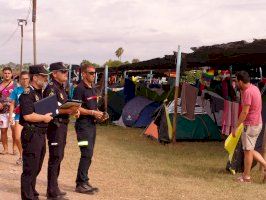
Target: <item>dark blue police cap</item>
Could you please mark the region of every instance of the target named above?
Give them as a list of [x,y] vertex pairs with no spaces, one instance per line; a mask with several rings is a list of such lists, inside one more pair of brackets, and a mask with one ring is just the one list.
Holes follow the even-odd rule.
[[29,67],[29,74],[33,75],[37,74],[44,75],[49,75],[49,72],[46,70],[45,65],[44,65],[38,64],[40,65],[33,65]]
[[51,71],[58,70],[63,71],[67,71],[68,69],[64,64],[63,62],[58,62],[50,64],[50,66],[49,70]]

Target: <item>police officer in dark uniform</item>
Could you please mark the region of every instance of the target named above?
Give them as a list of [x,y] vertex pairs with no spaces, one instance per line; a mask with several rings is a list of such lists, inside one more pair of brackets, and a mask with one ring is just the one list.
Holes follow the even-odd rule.
[[100,120],[103,116],[103,112],[99,111],[97,108],[97,99],[96,90],[93,84],[95,77],[95,69],[93,66],[83,65],[81,69],[83,79],[77,86],[74,91],[73,99],[82,101],[82,105],[79,109],[80,113],[80,117],[76,121],[75,128],[77,135],[78,144],[80,149],[81,155],[79,164],[78,169],[76,181],[76,187],[75,191],[80,193],[91,194],[98,191],[98,188],[91,186],[89,182],[88,171],[91,164],[91,160],[92,158],[96,135],[96,120]]
[[22,157],[23,161],[23,171],[21,177],[21,196],[22,200],[37,200],[39,195],[35,188],[36,184],[36,179],[41,169],[43,162],[46,150],[46,143],[45,134],[47,130],[48,123],[52,120],[51,113],[43,115],[35,113],[34,103],[42,99],[43,97],[42,90],[47,80],[48,73],[45,69],[43,65],[35,65],[29,67],[29,71],[31,82],[30,88],[25,89],[23,94],[19,98],[21,114],[19,123],[24,127],[21,134],[21,139],[23,151]]
[[[47,195],[48,199],[63,199],[63,196],[67,193],[60,190],[58,184],[58,178],[60,171],[60,164],[63,159],[64,155],[64,151],[66,143],[67,132],[69,120],[69,115],[73,115],[78,114],[78,107],[72,107],[67,109],[59,109],[59,114],[53,118],[53,120],[49,123],[48,127],[47,136],[49,149],[48,172],[48,176]],[[68,99],[66,91],[64,85],[68,79],[68,70],[61,61],[50,65],[51,78],[51,82],[49,83],[44,91],[44,97],[50,96],[52,95],[56,95],[59,105],[64,104]]]

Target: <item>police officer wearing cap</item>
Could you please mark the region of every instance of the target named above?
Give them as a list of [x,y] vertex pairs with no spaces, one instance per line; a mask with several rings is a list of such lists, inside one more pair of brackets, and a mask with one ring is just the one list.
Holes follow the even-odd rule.
[[46,141],[45,134],[47,130],[48,123],[52,120],[51,113],[48,113],[44,115],[38,114],[35,112],[34,103],[42,99],[43,97],[43,88],[47,80],[48,73],[43,65],[35,65],[29,67],[29,71],[31,82],[30,88],[25,89],[23,94],[19,98],[21,114],[19,123],[24,127],[21,134],[21,139],[23,151],[22,157],[23,161],[23,171],[21,177],[21,200],[37,200],[39,195],[35,188],[36,184],[36,179],[41,169],[43,162],[46,150]]
[[91,186],[89,182],[88,171],[91,164],[91,160],[93,155],[93,151],[95,143],[96,133],[96,120],[100,120],[103,116],[103,112],[99,111],[97,108],[97,97],[96,90],[93,84],[95,77],[95,69],[93,66],[83,65],[81,69],[83,79],[77,86],[74,91],[73,99],[82,101],[82,105],[79,109],[80,113],[80,117],[76,121],[75,128],[77,135],[78,144],[80,149],[81,155],[79,163],[76,181],[76,187],[75,191],[79,193],[89,194],[93,194],[98,191],[98,188]]
[[[63,196],[67,193],[60,190],[58,184],[58,178],[60,171],[60,164],[63,159],[64,155],[64,151],[66,143],[67,132],[69,120],[69,115],[78,115],[78,107],[71,107],[67,109],[59,109],[59,114],[53,118],[53,120],[49,123],[47,132],[47,136],[49,149],[48,172],[48,176],[47,195],[48,199],[64,199]],[[51,82],[49,83],[44,91],[44,97],[50,96],[52,95],[56,95],[58,102],[59,106],[63,104],[67,101],[67,95],[66,90],[64,86],[68,79],[68,70],[61,61],[50,65],[51,78]]]

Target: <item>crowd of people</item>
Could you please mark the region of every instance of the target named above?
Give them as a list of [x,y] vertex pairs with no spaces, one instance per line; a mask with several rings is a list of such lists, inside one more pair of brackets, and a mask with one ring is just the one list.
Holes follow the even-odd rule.
[[[39,199],[39,193],[35,190],[37,176],[41,170],[46,151],[46,137],[48,141],[49,153],[48,166],[47,199],[67,199],[66,192],[60,190],[58,182],[58,177],[60,173],[60,166],[64,156],[69,119],[71,115],[76,118],[75,128],[77,135],[77,140],[81,155],[79,165],[77,171],[76,186],[75,191],[79,193],[88,194],[93,194],[99,190],[97,187],[93,187],[89,182],[89,178],[88,173],[92,158],[96,135],[96,121],[104,121],[109,117],[97,109],[97,98],[96,89],[94,85],[95,73],[95,69],[93,66],[83,65],[81,71],[83,79],[77,86],[73,93],[73,98],[81,103],[81,106],[74,105],[66,108],[60,107],[68,101],[68,94],[65,86],[68,79],[68,69],[61,61],[50,65],[49,71],[42,65],[29,66],[29,71],[21,71],[19,78],[19,83],[12,80],[12,68],[6,67],[2,70],[3,76],[3,80],[0,86],[1,99],[0,100],[0,116],[1,138],[3,146],[2,154],[8,154],[8,142],[7,131],[10,126],[13,140],[13,150],[12,155],[17,153],[16,147],[19,152],[18,165],[22,165],[21,186],[21,199],[26,200],[34,200]],[[51,113],[41,114],[36,111],[37,102],[45,98],[55,95],[57,99],[59,113],[55,115]],[[51,81],[47,84],[49,74]]]

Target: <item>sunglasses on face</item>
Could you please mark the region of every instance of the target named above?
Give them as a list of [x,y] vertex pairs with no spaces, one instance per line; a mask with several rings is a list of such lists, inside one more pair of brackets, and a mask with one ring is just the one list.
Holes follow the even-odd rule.
[[96,72],[87,72],[87,74],[91,75],[95,75]]
[[60,70],[61,73],[65,74],[69,71],[66,70]]

